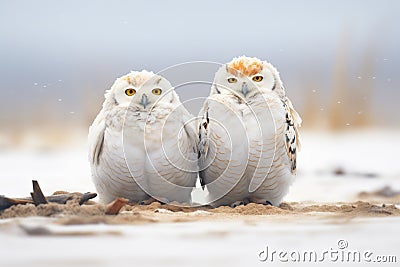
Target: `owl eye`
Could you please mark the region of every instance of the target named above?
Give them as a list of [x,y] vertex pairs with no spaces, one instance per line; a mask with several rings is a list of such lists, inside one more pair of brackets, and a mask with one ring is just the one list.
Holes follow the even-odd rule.
[[152,93],[155,95],[159,95],[163,92],[162,91],[160,88],[156,88],[152,90]]
[[129,96],[133,96],[136,92],[136,90],[134,89],[126,89],[125,92],[126,95]]
[[255,76],[251,79],[256,82],[261,82],[263,80],[263,76],[261,76],[257,75],[259,76]]
[[237,79],[233,77],[229,78],[228,77],[228,82],[231,83],[236,83],[237,81]]

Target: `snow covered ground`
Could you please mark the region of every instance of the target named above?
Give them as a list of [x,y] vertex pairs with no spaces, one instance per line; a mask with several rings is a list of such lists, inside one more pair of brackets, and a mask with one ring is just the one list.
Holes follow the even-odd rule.
[[[400,136],[400,132],[392,131],[386,131],[370,130],[368,131],[346,132],[338,134],[318,133],[305,133],[301,135],[302,145],[302,149],[299,156],[298,165],[298,176],[286,200],[289,201],[306,201],[329,202],[352,201],[359,191],[369,191],[378,189],[386,185],[388,185],[397,190],[400,190],[400,168],[398,152],[400,148],[400,141],[396,137]],[[339,170],[343,172],[343,175],[334,175],[334,172]]]
[[[343,239],[349,246],[342,251],[359,251],[363,253],[367,250],[372,252],[371,259],[377,256],[397,256],[397,262],[400,261],[398,237],[400,233],[399,225],[400,218],[390,218],[384,219],[377,218],[373,219],[358,219],[349,223],[307,220],[295,222],[266,222],[253,225],[240,222],[228,222],[206,223],[202,222],[163,224],[150,224],[139,226],[109,226],[103,225],[51,227],[54,231],[82,233],[95,230],[98,234],[94,236],[87,235],[50,237],[26,236],[14,225],[6,225],[6,221],[0,224],[1,233],[0,266],[139,266],[250,266],[271,265],[271,258],[264,262],[260,261],[260,253],[267,245],[269,250],[305,253],[305,250],[316,252],[320,261],[324,251],[340,251],[338,241]],[[47,222],[39,218],[20,220],[20,223],[28,225],[43,224]],[[336,261],[327,258],[319,264],[324,266],[330,263],[354,266],[353,262],[341,262],[340,258]],[[272,263],[277,264],[286,264],[275,258]],[[302,266],[309,266],[308,261],[295,264]],[[379,266],[370,262],[368,266]],[[396,263],[386,265],[397,267]]]
[[[0,266],[112,266],[116,265],[127,266],[234,266],[272,264],[269,260],[261,262],[258,255],[267,245],[269,249],[292,251],[316,250],[320,255],[325,250],[334,250],[345,251],[338,248],[338,240],[347,241],[349,250],[371,251],[374,255],[395,255],[400,263],[400,227],[400,218],[396,217],[342,219],[338,218],[332,219],[302,218],[293,220],[281,219],[274,217],[251,222],[230,220],[214,222],[164,223],[128,226],[93,225],[65,226],[51,224],[51,220],[47,218],[32,218],[5,220],[0,221]],[[389,185],[396,190],[400,190],[400,165],[398,159],[398,150],[400,146],[399,132],[369,130],[362,132],[351,132],[338,134],[316,133],[302,133],[302,151],[299,157],[298,177],[286,199],[288,201],[334,202],[353,201],[360,191],[371,191]],[[40,152],[32,150],[16,151],[0,150],[0,193],[9,196],[27,196],[31,190],[31,179],[38,179],[45,194],[50,194],[55,190],[76,191],[95,191],[90,179],[90,173],[84,145],[69,150]],[[27,227],[46,225],[58,236],[26,236],[20,225]],[[339,262],[352,267],[354,263]],[[73,236],[62,234],[71,232],[77,234]],[[326,266],[331,260],[326,260],[321,263]],[[334,171],[344,174],[335,176]],[[308,266],[306,261],[299,266]],[[378,266],[377,262],[368,265]],[[275,259],[274,263],[279,264],[279,260]]]

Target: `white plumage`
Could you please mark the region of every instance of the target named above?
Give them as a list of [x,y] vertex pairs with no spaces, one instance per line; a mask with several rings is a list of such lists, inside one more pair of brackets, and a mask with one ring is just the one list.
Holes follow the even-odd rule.
[[155,199],[164,202],[174,201],[190,204],[192,189],[195,185],[197,177],[197,150],[198,134],[194,124],[189,122],[193,118],[183,106],[171,85],[165,78],[146,71],[132,72],[116,80],[111,89],[106,92],[103,107],[90,128],[89,133],[89,159],[91,166],[93,180],[101,202],[107,203],[118,197],[124,197],[133,202],[149,203]]
[[299,145],[297,130],[301,123],[301,119],[286,96],[279,74],[271,64],[256,58],[243,57],[235,58],[216,72],[210,95],[206,101],[201,112],[202,119],[199,126],[200,136],[199,150],[200,156],[200,177],[202,185],[206,185],[209,192],[209,201],[213,206],[226,205],[234,206],[251,202],[276,205],[280,204],[294,178],[296,167],[296,151]]

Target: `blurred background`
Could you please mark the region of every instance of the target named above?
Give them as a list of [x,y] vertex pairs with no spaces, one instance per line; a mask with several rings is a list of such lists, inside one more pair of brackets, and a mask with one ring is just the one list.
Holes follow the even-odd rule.
[[[46,148],[85,138],[88,127],[101,107],[104,91],[110,87],[116,78],[132,70],[148,69],[158,72],[174,64],[200,60],[224,63],[239,55],[255,56],[272,62],[280,72],[288,94],[304,119],[304,129],[321,130],[345,130],[363,127],[398,128],[400,120],[396,119],[400,97],[398,72],[400,65],[398,50],[400,46],[400,4],[396,1],[234,1],[59,1],[17,1],[0,1],[0,143],[2,147],[31,145]],[[205,90],[202,94],[206,96],[209,92]]]

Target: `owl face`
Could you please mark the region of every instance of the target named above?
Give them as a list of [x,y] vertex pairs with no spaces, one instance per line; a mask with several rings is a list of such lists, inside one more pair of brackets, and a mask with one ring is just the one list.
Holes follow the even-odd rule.
[[241,56],[243,57],[235,58],[230,62],[220,68],[216,73],[212,90],[212,94],[218,93],[221,94],[235,95],[245,99],[251,98],[260,93],[271,92],[276,92],[279,96],[282,92],[284,94],[282,85],[277,70],[270,64],[264,61],[258,60],[260,59]]
[[169,103],[175,104],[179,99],[169,81],[163,77],[144,70],[140,72],[134,71],[116,80],[110,91],[107,92],[106,97],[113,105],[120,107],[132,107],[136,110],[141,111],[149,111],[160,103],[168,102]]

